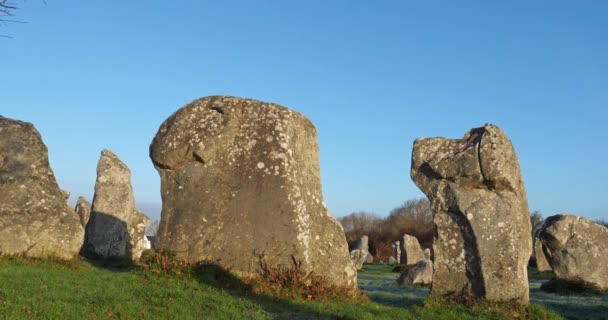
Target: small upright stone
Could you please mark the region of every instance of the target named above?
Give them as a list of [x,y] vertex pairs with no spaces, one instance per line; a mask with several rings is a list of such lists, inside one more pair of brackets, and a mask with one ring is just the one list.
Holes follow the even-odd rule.
[[526,194],[518,160],[511,142],[501,129],[487,123],[484,127],[472,129],[461,139],[429,138],[415,140],[412,155],[411,177],[417,185],[429,198],[434,215],[436,234],[433,246],[434,256],[434,270],[431,294],[435,296],[453,295],[459,297],[468,296],[474,299],[484,299],[492,301],[510,301],[525,305],[529,303],[529,293],[527,267],[532,249],[531,226]]
[[535,239],[534,244],[534,254],[538,272],[547,272],[552,271],[552,269],[549,263],[544,251],[543,250],[543,245],[541,241],[539,239]]
[[608,228],[581,217],[570,215],[556,215],[547,218],[538,236],[549,253],[548,258],[556,278],[560,281],[575,283],[594,290],[601,291],[608,290]]
[[367,250],[358,249],[354,249],[356,250],[351,251],[350,255],[352,262],[354,266],[357,270],[361,270],[363,266],[364,263],[366,263],[367,257],[371,255],[370,254]]
[[396,263],[400,263],[401,259],[401,252],[400,245],[400,241],[397,241],[392,244],[393,254],[394,257],[396,261]]
[[131,182],[131,174],[129,169],[115,154],[108,150],[103,150],[97,168],[97,177],[91,215],[86,227],[85,242],[81,253],[90,258],[109,258],[138,260],[145,248],[145,230],[150,221],[145,215],[136,209]]
[[303,115],[276,104],[241,98],[215,95],[197,100],[178,110],[161,125],[150,147],[150,156],[160,175],[163,203],[160,226],[156,238],[155,248],[176,251],[179,257],[195,261],[209,261],[231,270],[241,277],[263,273],[261,261],[270,266],[290,266],[293,258],[301,262],[302,270],[324,277],[328,282],[338,286],[356,288],[356,271],[351,261],[343,228],[329,213],[323,202],[321,186],[316,130],[313,124]]
[[433,280],[433,262],[429,260],[420,260],[409,269],[401,274],[397,281],[398,285],[405,286],[412,286],[416,284],[426,285],[430,285]]
[[405,233],[399,243],[401,253],[400,262],[401,264],[410,265],[414,265],[419,261],[424,260],[423,252],[418,241],[416,237],[411,236]]
[[66,200],[66,194],[59,188],[48,160],[48,151],[39,133],[32,124],[0,116],[0,253],[5,254],[21,254],[31,257],[43,257],[52,256],[68,259],[77,255],[83,240],[84,231],[76,215]]
[[431,260],[431,250],[428,248],[424,249],[423,252],[424,260]]
[[80,196],[77,201],[77,202],[75,206],[75,211],[78,216],[83,227],[84,228],[86,228],[86,226],[89,220],[90,216],[91,209],[91,205],[84,197]]
[[353,249],[359,249],[369,251],[368,238],[368,237],[366,234],[359,239],[355,245],[355,248]]

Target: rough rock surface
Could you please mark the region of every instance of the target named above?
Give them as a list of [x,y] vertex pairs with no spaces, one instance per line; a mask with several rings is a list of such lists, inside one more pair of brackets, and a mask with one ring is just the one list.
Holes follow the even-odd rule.
[[162,124],[150,147],[151,158],[161,177],[161,192],[163,200],[162,217],[155,244],[156,248],[172,250],[189,259],[213,261],[241,275],[261,273],[260,260],[264,259],[268,265],[290,265],[292,256],[301,261],[304,269],[324,277],[336,285],[356,288],[356,271],[352,264],[342,226],[327,212],[322,195],[316,130],[311,122],[302,115],[279,105],[235,97],[215,96],[197,100],[177,111]]
[[48,151],[39,133],[32,124],[11,119],[0,116],[0,251],[4,254],[24,254],[34,257],[44,257],[50,255],[68,259],[77,255],[83,240],[84,232],[73,209],[68,205],[64,193],[60,190],[48,161]]
[[372,255],[366,250],[358,249],[356,249],[351,251],[350,255],[353,266],[358,270],[362,270],[361,269],[368,259],[369,258],[367,257]]
[[78,199],[74,209],[80,220],[81,225],[85,228],[89,220],[91,211],[91,205],[84,197],[80,196]]
[[406,271],[401,274],[397,281],[398,285],[405,286],[411,286],[415,284],[421,284],[428,285],[432,283],[433,279],[433,262],[429,260],[421,260],[413,265],[413,267]]
[[434,271],[431,295],[463,295],[495,301],[511,301],[526,305],[529,301],[527,266],[532,250],[531,226],[525,189],[517,157],[511,142],[500,128],[487,123],[484,127],[473,129],[461,139],[429,138],[415,140],[412,156],[411,177],[430,200],[436,228],[436,237],[434,243]]
[[131,174],[128,168],[115,154],[108,150],[103,150],[97,167],[97,177],[91,215],[86,227],[85,241],[82,250],[82,254],[90,258],[108,258],[138,260],[145,247],[145,230],[150,221],[145,215],[136,209],[131,182]]
[[552,271],[551,265],[549,263],[545,253],[543,250],[543,245],[542,243],[539,239],[535,239],[534,244],[534,255],[537,267],[537,270],[541,272],[545,272]]
[[429,248],[427,248],[423,250],[424,261],[425,260],[431,260],[431,252]]
[[541,230],[539,237],[549,254],[547,256],[557,279],[577,283],[595,290],[608,290],[608,228],[581,217],[570,215],[555,215],[547,218]]
[[417,238],[406,234],[405,233],[399,243],[399,247],[401,252],[400,261],[401,264],[410,265],[414,265],[419,261],[424,260],[424,256],[421,248]]
[[400,241],[397,241],[392,244],[393,254],[394,257],[397,263],[400,263],[401,259],[401,252],[400,245]]

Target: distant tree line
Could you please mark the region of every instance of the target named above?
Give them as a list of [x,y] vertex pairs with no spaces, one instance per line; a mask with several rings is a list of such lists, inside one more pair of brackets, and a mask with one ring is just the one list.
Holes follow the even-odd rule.
[[434,231],[433,216],[428,199],[409,199],[400,206],[395,208],[385,217],[381,217],[374,213],[365,212],[361,211],[352,213],[338,219],[343,226],[350,249],[363,235],[367,235],[369,240],[370,251],[376,259],[385,259],[392,255],[391,243],[400,240],[405,233],[416,237],[423,248],[431,248],[434,236]]

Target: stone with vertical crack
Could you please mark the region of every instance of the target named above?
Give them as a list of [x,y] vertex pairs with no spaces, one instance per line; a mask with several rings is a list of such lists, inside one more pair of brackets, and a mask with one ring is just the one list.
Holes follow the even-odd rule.
[[131,183],[131,173],[127,166],[110,150],[103,150],[97,168],[97,176],[94,197],[89,220],[86,226],[85,241],[81,252],[85,257],[100,259],[110,258],[115,259],[138,260],[145,248],[145,230],[150,221],[143,213],[136,209],[133,191]]
[[268,266],[291,265],[291,256],[302,262],[303,268],[325,278],[335,285],[356,288],[356,271],[351,262],[345,236],[342,227],[329,213],[323,202],[316,131],[312,123],[303,115],[281,106],[249,99],[223,96],[214,96],[197,100],[178,110],[161,125],[150,147],[151,158],[161,177],[161,192],[163,200],[162,215],[156,239],[155,248],[175,251],[179,256],[193,260],[214,262],[241,275],[261,274],[261,260],[265,260]]
[[66,195],[59,187],[48,161],[48,151],[39,133],[32,124],[0,116],[0,254],[22,254],[33,257],[42,257],[53,256],[68,259],[77,255],[83,240],[84,232],[73,209],[67,204]]
[[411,173],[412,179],[430,200],[436,228],[436,237],[433,245],[434,253],[434,273],[431,294],[437,296],[452,295],[497,301],[510,301],[525,305],[529,303],[529,292],[527,274],[527,265],[532,249],[531,227],[526,194],[518,160],[511,142],[501,129],[487,123],[484,127],[472,129],[461,139],[429,138],[416,140],[413,147]]
[[564,214],[547,217],[538,236],[546,249],[547,256],[557,280],[577,284],[587,288],[599,291],[608,291],[608,228],[584,218],[573,215]]

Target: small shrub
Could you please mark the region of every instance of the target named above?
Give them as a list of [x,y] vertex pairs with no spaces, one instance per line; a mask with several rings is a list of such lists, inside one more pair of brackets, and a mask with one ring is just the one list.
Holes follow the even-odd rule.
[[302,267],[302,262],[295,259],[295,257],[291,256],[291,266],[269,266],[262,257],[261,261],[262,277],[250,279],[250,282],[253,286],[254,292],[260,294],[268,294],[276,297],[294,299],[301,299],[307,301],[329,301],[352,302],[366,302],[367,298],[355,289],[351,288],[337,286],[331,283],[326,279],[311,272],[306,272]]

